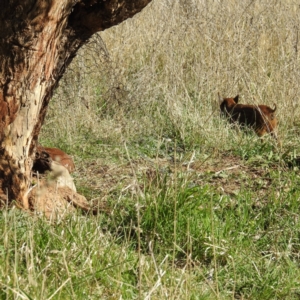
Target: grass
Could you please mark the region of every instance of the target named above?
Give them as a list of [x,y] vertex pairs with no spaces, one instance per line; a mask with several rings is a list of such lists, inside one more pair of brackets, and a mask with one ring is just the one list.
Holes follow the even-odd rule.
[[[204,1],[154,1],[140,15],[94,37],[90,44],[83,48],[62,80],[52,100],[40,138],[42,145],[59,147],[74,157],[77,168],[74,178],[78,191],[86,196],[88,200],[105,208],[109,214],[85,215],[80,211],[54,223],[36,215],[30,216],[16,209],[2,210],[0,218],[0,232],[3,242],[0,246],[0,299],[299,299],[300,287],[299,162],[299,58],[299,4],[294,1],[212,1],[209,5]],[[268,136],[262,141],[253,134],[228,125],[219,115],[217,92],[227,97],[240,94],[240,103],[277,105],[280,146]]]

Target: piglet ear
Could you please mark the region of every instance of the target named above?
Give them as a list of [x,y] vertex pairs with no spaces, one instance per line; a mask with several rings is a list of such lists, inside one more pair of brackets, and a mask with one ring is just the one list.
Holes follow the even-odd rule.
[[275,103],[274,102],[274,106],[273,113],[276,111],[277,107]]
[[221,97],[219,91],[218,93],[219,103],[221,104],[223,102],[223,98]]
[[234,99],[235,103],[238,103],[239,96],[238,94],[235,98],[234,96]]

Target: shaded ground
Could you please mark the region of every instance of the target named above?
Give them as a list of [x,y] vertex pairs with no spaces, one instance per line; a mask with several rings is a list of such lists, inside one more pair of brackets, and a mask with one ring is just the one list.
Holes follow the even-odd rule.
[[70,204],[85,211],[94,213],[103,212],[110,214],[112,209],[108,204],[109,199],[120,199],[124,196],[141,195],[148,189],[174,184],[176,178],[183,178],[189,186],[202,186],[209,185],[214,193],[230,196],[232,200],[242,191],[250,190],[253,194],[255,206],[260,206],[267,202],[274,193],[279,196],[282,189],[289,189],[292,183],[284,180],[284,175],[290,171],[287,164],[274,161],[269,161],[259,156],[244,160],[237,156],[227,152],[212,155],[202,160],[197,159],[194,154],[176,159],[172,157],[166,158],[157,157],[152,159],[148,158],[133,159],[122,164],[105,164],[103,159],[95,159],[76,168],[75,181],[79,194],[61,189],[47,186],[47,193],[31,191],[31,202],[35,203],[32,199],[36,198],[36,203],[32,205],[39,211],[44,212],[48,217],[56,211],[60,214],[64,210],[72,210]]
[[[282,167],[277,164],[256,160],[249,162],[231,154],[223,153],[217,157],[213,157],[203,161],[195,159],[188,161],[175,161],[172,159],[161,158],[151,159],[136,159],[124,164],[117,165],[115,164],[108,165],[103,163],[100,159],[92,161],[86,168],[79,168],[77,171],[81,177],[78,181],[87,188],[94,191],[90,196],[86,195],[89,200],[104,204],[108,196],[130,193],[137,193],[167,177],[167,182],[179,174],[187,177],[191,184],[200,185],[204,185],[208,184],[215,188],[219,193],[233,196],[239,193],[240,190],[249,188],[257,190],[258,194],[260,198],[268,197],[268,193],[274,190],[274,176],[271,176],[271,172],[284,171],[287,167]],[[81,181],[82,178],[87,178],[85,182]]]

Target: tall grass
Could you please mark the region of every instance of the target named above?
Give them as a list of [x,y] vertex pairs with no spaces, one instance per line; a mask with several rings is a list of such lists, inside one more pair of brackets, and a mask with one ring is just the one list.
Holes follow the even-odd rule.
[[[106,206],[109,215],[88,216],[75,215],[53,224],[39,217],[30,217],[14,210],[2,212],[0,232],[4,242],[0,250],[0,299],[282,299],[298,299],[300,291],[299,280],[299,200],[300,194],[298,169],[300,112],[298,103],[300,70],[299,45],[299,3],[293,0],[283,1],[235,1],[154,0],[143,12],[131,19],[94,37],[88,45],[81,50],[62,80],[51,103],[40,142],[48,146],[58,146],[74,156],[77,167],[74,177],[78,190],[90,200]],[[252,132],[246,133],[232,127],[219,117],[217,92],[225,96],[240,94],[241,103],[277,105],[281,148],[268,136],[262,143]]]
[[[101,36],[106,45],[108,55],[103,56],[103,51],[92,52],[93,61],[88,47],[83,50],[64,79],[68,81],[68,96],[72,101],[61,102],[63,89],[59,90],[52,106],[55,113],[55,124],[60,123],[62,127],[69,129],[60,133],[62,140],[68,131],[69,141],[85,128],[100,138],[119,141],[123,138],[131,140],[146,136],[165,136],[178,139],[191,148],[200,145],[206,149],[216,148],[223,149],[231,142],[231,131],[227,132],[218,117],[217,91],[226,96],[241,95],[241,103],[264,103],[270,105],[277,104],[280,123],[280,135],[285,145],[290,144],[290,134],[298,133],[299,113],[298,99],[299,57],[299,7],[296,1],[225,1],[212,1],[209,5],[204,1],[155,1],[138,16],[102,33]],[[90,102],[90,110],[84,106],[84,102]],[[76,80],[67,80],[75,76]],[[62,117],[69,113],[70,117]]]

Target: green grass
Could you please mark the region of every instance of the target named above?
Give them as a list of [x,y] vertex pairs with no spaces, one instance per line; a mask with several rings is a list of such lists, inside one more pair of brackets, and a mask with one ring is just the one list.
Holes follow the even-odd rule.
[[297,299],[300,291],[299,278],[299,208],[298,201],[300,194],[299,177],[294,171],[280,179],[283,184],[289,179],[289,187],[281,190],[277,172],[271,172],[270,176],[272,183],[266,198],[261,198],[257,189],[244,187],[235,195],[224,195],[208,185],[200,186],[196,183],[197,177],[185,175],[177,172],[170,182],[169,174],[158,174],[150,184],[145,180],[145,187],[132,195],[119,195],[119,200],[112,196],[108,201],[112,211],[111,216],[99,215],[94,217],[75,215],[56,223],[50,223],[42,218],[30,216],[15,209],[1,212],[1,235],[4,242],[1,248],[1,280],[2,298],[18,297],[28,299],[47,299],[54,295],[53,299],[65,299],[102,298],[112,299],[122,297],[127,299],[144,298],[152,289],[158,280],[162,284],[153,291],[153,298],[161,297],[167,294],[173,298],[182,297],[190,299],[228,299],[239,296],[248,299]]
[[[140,15],[100,34],[110,55],[104,57],[98,35],[90,46],[83,48],[62,80],[51,102],[40,138],[41,145],[58,147],[74,157],[76,170],[73,176],[78,191],[107,212],[93,216],[80,211],[55,222],[14,209],[1,211],[0,220],[0,299],[271,299],[300,299],[300,234],[299,115],[299,60],[297,31],[299,27],[299,5],[293,1],[214,1],[208,6],[205,1],[154,1]],[[218,91],[224,96],[234,96],[239,93],[241,103],[277,105],[280,146],[270,136],[261,140],[250,130],[240,130],[220,118],[217,96]]]

